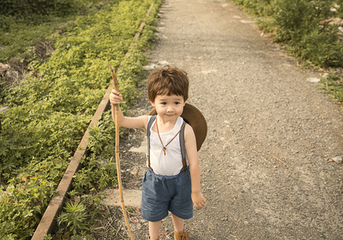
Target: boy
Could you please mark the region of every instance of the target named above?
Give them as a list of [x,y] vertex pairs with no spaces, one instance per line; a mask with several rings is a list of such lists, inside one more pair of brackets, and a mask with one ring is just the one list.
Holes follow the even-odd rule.
[[[174,229],[174,239],[187,239],[187,234],[184,230],[184,219],[190,219],[193,215],[193,203],[196,209],[202,208],[206,202],[201,192],[200,183],[200,170],[197,152],[196,138],[193,129],[189,124],[185,124],[181,116],[186,101],[188,97],[188,91],[189,81],[186,73],[178,68],[166,66],[162,68],[152,71],[148,79],[147,87],[149,100],[152,106],[156,109],[157,115],[151,120],[152,116],[142,116],[134,118],[124,116],[119,109],[119,125],[128,128],[143,128],[148,131],[149,139],[147,154],[147,165],[148,167],[143,180],[142,195],[142,217],[149,221],[149,239],[159,239],[159,233],[161,225],[161,221],[171,212]],[[110,98],[113,120],[115,115],[114,106],[122,101],[122,95],[113,89]],[[181,155],[181,151],[179,134],[183,133],[182,128],[184,128],[184,144],[187,156],[183,162]],[[151,121],[147,130],[149,121]]]

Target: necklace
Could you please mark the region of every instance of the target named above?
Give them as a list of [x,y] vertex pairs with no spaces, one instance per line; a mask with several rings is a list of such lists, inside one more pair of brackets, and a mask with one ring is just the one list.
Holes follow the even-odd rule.
[[166,154],[166,148],[176,137],[181,131],[184,127],[187,124],[183,124],[183,125],[174,137],[165,145],[164,145],[159,133],[159,130],[157,122],[157,117],[156,120],[156,127],[158,136],[160,141],[163,148],[162,149],[164,153],[165,156]]

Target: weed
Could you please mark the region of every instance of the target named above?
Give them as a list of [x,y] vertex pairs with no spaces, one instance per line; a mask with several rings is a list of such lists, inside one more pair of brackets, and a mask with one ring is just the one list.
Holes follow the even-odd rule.
[[87,230],[88,229],[88,225],[86,221],[88,217],[88,214],[86,210],[86,206],[81,202],[67,202],[65,207],[64,208],[65,211],[58,217],[58,223],[62,229],[64,227],[70,231],[75,235],[83,230]]
[[336,75],[331,74],[325,78],[321,79],[320,84],[321,88],[324,89],[324,92],[331,95],[334,98],[343,103],[343,79],[340,77],[339,77]]

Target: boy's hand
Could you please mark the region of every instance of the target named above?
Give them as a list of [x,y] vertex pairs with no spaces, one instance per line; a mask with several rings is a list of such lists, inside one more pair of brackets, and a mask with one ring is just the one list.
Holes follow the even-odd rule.
[[123,99],[121,94],[120,94],[114,89],[113,89],[109,97],[110,101],[112,105],[120,104]]
[[198,193],[192,193],[191,196],[193,203],[195,208],[199,210],[201,208],[206,204],[206,201],[203,196],[201,192],[196,192]]

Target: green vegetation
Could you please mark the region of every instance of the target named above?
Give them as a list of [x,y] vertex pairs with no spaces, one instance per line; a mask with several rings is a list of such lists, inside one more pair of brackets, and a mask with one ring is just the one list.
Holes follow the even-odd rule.
[[342,93],[342,83],[343,76],[338,70],[343,67],[343,44],[340,38],[343,34],[339,32],[339,25],[333,22],[334,19],[338,19],[343,17],[343,0],[316,0],[318,1],[306,0],[232,0],[237,4],[241,6],[255,16],[260,27],[264,32],[269,34],[273,37],[275,41],[285,46],[286,51],[292,56],[296,57],[303,66],[321,68],[333,74],[335,77],[328,78],[321,80],[322,86],[326,92],[331,93],[342,102]]
[[329,94],[342,103],[343,103],[343,80],[342,76],[338,76],[337,74],[331,74],[321,80],[321,85],[325,92],[325,93]]
[[[111,80],[111,75],[108,63],[116,69],[124,59],[124,64],[118,73],[121,91],[124,97],[124,112],[138,95],[136,90],[142,77],[142,66],[147,63],[143,52],[154,38],[155,22],[160,1],[151,0],[67,1],[55,0],[56,6],[43,9],[32,3],[50,1],[28,1],[33,8],[31,10],[24,7],[14,8],[34,16],[26,22],[18,15],[5,15],[2,11],[0,23],[0,62],[19,65],[31,72],[25,73],[19,84],[12,85],[1,78],[0,85],[4,86],[0,94],[2,107],[6,109],[0,113],[0,181],[0,238],[15,239],[27,239],[31,237],[84,133]],[[61,231],[71,231],[73,235],[89,232],[91,228],[90,224],[96,215],[101,196],[96,192],[110,185],[116,185],[116,168],[113,160],[115,131],[110,113],[106,112],[97,126],[91,128],[87,154],[82,161],[83,168],[76,174],[73,184],[73,190],[68,194],[72,198],[79,198],[81,203],[67,205],[59,220]],[[140,38],[130,50],[128,57],[124,57],[142,20],[147,22]],[[39,54],[38,47],[48,45],[51,51],[47,54]],[[148,18],[146,13],[152,2],[154,6]],[[82,222],[86,219],[88,228],[86,230]],[[10,10],[12,1],[7,2]],[[61,6],[65,11],[58,10]],[[86,215],[83,207],[87,208]]]
[[78,1],[68,0],[43,1],[35,0],[25,1],[17,0],[2,0],[2,7],[0,10],[0,14],[4,16],[17,16],[15,17],[21,16],[26,19],[35,16],[32,19],[39,17],[50,15],[63,16],[68,15],[73,12],[76,12],[77,10]]
[[87,210],[86,206],[81,202],[71,202],[71,201],[66,203],[65,210],[58,218],[58,221],[59,225],[65,224],[67,228],[70,228],[70,231],[75,235],[79,232],[84,231],[88,229],[87,227],[88,223],[86,221],[88,217]]
[[[10,82],[1,74],[0,81],[0,239],[27,239],[31,237],[74,153],[91,119],[111,80],[108,63],[116,69],[124,59],[124,64],[118,73],[120,90],[124,98],[122,108],[125,112],[139,94],[136,89],[141,83],[143,67],[147,62],[143,52],[154,38],[155,21],[161,0],[30,0],[26,1],[14,0],[3,0],[0,12],[0,62],[9,64],[20,72],[20,82]],[[331,19],[343,16],[343,0],[320,0],[316,1],[304,0],[233,0],[257,17],[260,27],[267,33],[271,34],[276,41],[284,45],[289,54],[298,58],[304,65],[326,69],[332,74],[322,80],[322,87],[336,98],[343,102],[342,74],[337,70],[343,67],[342,59],[343,49],[339,36],[338,25],[331,24]],[[82,160],[82,167],[75,176],[66,206],[58,219],[59,227],[55,235],[61,236],[69,232],[70,237],[81,235],[91,235],[92,224],[100,211],[99,206],[102,196],[97,192],[109,186],[117,184],[116,169],[113,158],[115,131],[110,112],[105,112],[97,126],[91,127],[87,154]],[[142,20],[147,22],[141,36],[130,51],[129,57],[124,57]],[[146,18],[146,13],[151,3],[155,3],[150,15]],[[54,239],[51,235],[46,239]]]
[[[15,0],[3,0],[1,4],[0,13],[0,62],[2,63],[14,57],[20,57],[20,59],[28,63],[33,60],[34,55],[33,48],[43,40],[44,40],[57,30],[62,31],[68,21],[75,19],[79,15],[88,13],[92,11],[92,9],[87,7],[98,3],[101,0],[56,0],[52,1],[44,0],[40,1],[34,0],[27,1]],[[101,6],[99,3],[97,6]]]

